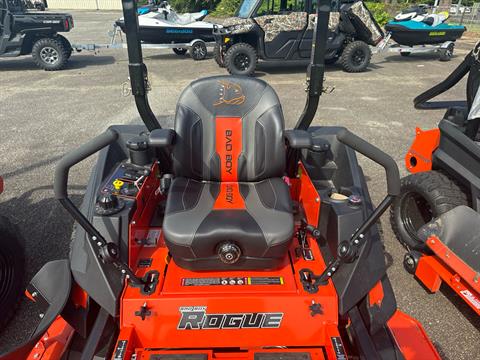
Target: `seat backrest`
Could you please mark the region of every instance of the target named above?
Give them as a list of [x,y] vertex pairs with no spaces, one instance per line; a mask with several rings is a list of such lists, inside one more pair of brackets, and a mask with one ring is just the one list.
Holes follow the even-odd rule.
[[198,80],[190,84],[181,94],[177,107],[175,121],[176,140],[173,152],[174,175],[200,180],[233,182],[238,181],[245,182],[258,181],[268,178],[283,176],[285,169],[285,147],[283,138],[284,120],[280,102],[274,90],[264,81],[247,77],[217,76]]

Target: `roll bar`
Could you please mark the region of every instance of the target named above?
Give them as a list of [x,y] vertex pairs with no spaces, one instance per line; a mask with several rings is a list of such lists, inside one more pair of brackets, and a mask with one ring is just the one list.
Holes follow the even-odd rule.
[[307,70],[307,90],[308,92],[305,107],[300,117],[295,126],[295,129],[304,130],[308,129],[312,122],[316,113],[321,95],[323,90],[323,86],[325,70],[325,57],[328,34],[328,27],[332,1],[330,0],[317,0],[316,15],[316,25],[314,31],[310,63]]

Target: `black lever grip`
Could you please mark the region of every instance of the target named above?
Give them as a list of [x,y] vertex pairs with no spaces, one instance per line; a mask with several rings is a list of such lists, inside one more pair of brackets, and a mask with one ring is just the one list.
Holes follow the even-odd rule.
[[398,167],[394,159],[378,148],[352,133],[346,129],[341,129],[337,135],[337,139],[342,143],[350,147],[383,167],[386,172],[388,194],[392,196],[398,196],[400,193],[400,177]]
[[97,152],[108,145],[109,145],[116,141],[119,135],[114,129],[107,129],[106,131],[85,144],[65,155],[58,164],[55,171],[54,188],[55,198],[59,200],[68,198],[67,188],[69,172],[70,168]]

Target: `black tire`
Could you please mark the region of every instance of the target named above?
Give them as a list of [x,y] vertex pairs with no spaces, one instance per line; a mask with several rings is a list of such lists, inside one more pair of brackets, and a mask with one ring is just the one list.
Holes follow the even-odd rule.
[[226,51],[224,62],[225,62],[225,66],[230,74],[235,75],[251,76],[254,74],[257,62],[257,53],[255,49],[250,45],[246,43],[238,43],[233,45]]
[[415,250],[428,252],[426,246],[417,235],[417,231],[425,224],[436,218],[446,212],[458,206],[468,204],[467,197],[465,193],[456,182],[451,179],[446,175],[437,171],[430,171],[410,175],[402,179],[401,184],[401,193],[394,202],[390,211],[390,220],[394,232],[401,244],[409,250]]
[[33,46],[32,51],[32,56],[38,67],[47,71],[55,71],[63,69],[67,64],[69,56],[69,52],[72,49],[69,50],[64,42],[59,36],[49,38],[43,38],[36,41]]
[[221,53],[221,49],[220,45],[216,44],[214,47],[213,54],[214,59],[217,64],[222,68],[226,67],[225,66],[224,60]]
[[341,64],[343,68],[346,72],[357,73],[365,71],[370,63],[371,58],[372,54],[369,45],[362,41],[355,41],[348,44],[344,49],[340,59]]
[[187,52],[187,49],[183,48],[174,48],[172,49],[175,54],[180,56],[184,56]]
[[439,60],[443,62],[448,61],[450,61],[452,57],[453,57],[455,44],[454,43],[450,43],[448,47],[444,49],[445,48],[440,49],[439,52]]
[[63,42],[66,49],[67,58],[68,60],[71,56],[73,51],[71,44],[68,39],[61,35],[57,35],[57,39],[58,38]]
[[0,317],[0,332],[11,319],[15,312],[24,289],[25,261],[23,243],[20,237],[18,230],[9,220],[4,217],[0,216],[0,309],[2,309],[2,313]]
[[205,42],[198,40],[200,41],[195,41],[192,45],[190,49],[190,55],[193,59],[197,61],[206,59],[207,53],[207,48]]
[[406,57],[410,56],[411,52],[400,52],[400,55],[404,57]]

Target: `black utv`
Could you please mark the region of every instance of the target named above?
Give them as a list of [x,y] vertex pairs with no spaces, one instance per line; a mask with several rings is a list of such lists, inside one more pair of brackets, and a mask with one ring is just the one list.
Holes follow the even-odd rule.
[[0,0],[0,57],[13,57],[32,54],[33,59],[38,66],[43,69],[49,71],[59,70],[64,68],[72,53],[72,47],[69,41],[63,36],[58,33],[63,32],[69,32],[74,26],[72,15],[66,14],[32,11],[27,10],[23,1],[19,0]]
[[[216,39],[215,60],[222,67],[226,67],[229,72],[234,75],[253,75],[258,59],[269,61],[279,61],[308,59],[310,56],[316,18],[315,2],[311,0],[243,0],[235,17],[226,19],[223,24],[223,28],[215,27],[214,34]],[[372,54],[369,45],[376,46],[383,38],[383,32],[367,8],[362,1],[337,3],[336,8],[330,15],[326,62],[331,64],[339,60],[344,70],[348,72],[364,72],[369,65]]]

